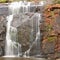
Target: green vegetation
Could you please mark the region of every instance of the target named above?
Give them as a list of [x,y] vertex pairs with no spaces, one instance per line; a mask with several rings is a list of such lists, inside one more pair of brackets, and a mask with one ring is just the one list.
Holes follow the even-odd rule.
[[60,0],[53,0],[53,3],[58,4],[60,4]]
[[[15,1],[25,1],[23,0],[0,0],[0,3],[12,2]],[[25,0],[28,1],[40,1],[38,0]]]
[[45,29],[47,31],[52,30],[52,25],[47,25]]
[[4,3],[8,0],[0,0],[1,3]]
[[49,42],[51,42],[57,39],[57,37],[53,36],[55,37],[49,37],[47,38]]
[[21,1],[19,0],[0,0],[0,3],[4,3],[16,1]]

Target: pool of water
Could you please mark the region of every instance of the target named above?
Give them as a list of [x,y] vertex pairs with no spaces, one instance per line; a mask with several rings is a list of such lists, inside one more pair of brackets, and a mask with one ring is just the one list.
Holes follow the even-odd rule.
[[4,57],[6,58],[1,57],[0,60],[46,60],[48,59],[40,58],[24,58],[12,57],[6,57],[8,58]]

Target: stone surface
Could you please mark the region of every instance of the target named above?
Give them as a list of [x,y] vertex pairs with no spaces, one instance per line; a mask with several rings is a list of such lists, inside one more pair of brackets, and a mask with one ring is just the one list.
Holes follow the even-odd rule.
[[6,4],[0,4],[0,56],[3,56],[4,55],[5,45],[5,41],[6,37],[5,39],[6,35],[6,17],[8,14],[8,9]]
[[[42,41],[42,50],[44,55],[45,54],[48,55],[50,57],[52,56],[50,54],[55,54],[53,55],[53,58],[59,58],[60,57],[60,27],[59,26],[60,26],[60,14],[59,13],[60,13],[60,4],[56,4],[56,5],[54,4],[53,5],[49,5],[48,7],[46,6],[46,8],[45,11],[43,12],[43,14],[45,18],[43,23],[43,25],[40,26],[43,27],[41,30],[44,30],[42,33],[43,34],[43,39],[42,39],[43,41]],[[56,13],[57,13],[57,16]],[[43,26],[45,26],[43,27]],[[53,37],[55,37],[53,38]],[[48,41],[50,41],[48,42]],[[54,41],[52,42],[52,41]],[[45,22],[45,23],[44,22]],[[45,27],[45,28],[44,27]],[[49,55],[48,54],[49,54]]]

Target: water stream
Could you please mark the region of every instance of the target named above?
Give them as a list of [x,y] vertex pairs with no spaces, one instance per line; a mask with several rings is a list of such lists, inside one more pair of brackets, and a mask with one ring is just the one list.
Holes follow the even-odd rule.
[[[15,41],[18,41],[16,40],[17,36],[16,38],[17,32],[17,28],[12,26],[11,25],[11,24],[13,20],[14,15],[28,13],[29,12],[30,14],[30,8],[29,8],[31,4],[31,2],[25,2],[21,1],[19,2],[14,2],[12,3],[8,6],[9,10],[9,16],[7,16],[7,22],[8,20],[7,24],[7,28],[6,39],[6,43],[5,56],[12,57],[17,57],[18,55],[18,57],[22,55],[22,49],[20,48],[22,48],[20,43]],[[20,22],[20,25],[21,25],[27,21],[28,20],[32,20],[32,23],[32,27],[33,27],[33,20],[31,19],[33,19],[34,16],[37,16],[36,25],[35,29],[36,27],[36,37],[34,41],[30,44],[29,49],[27,49],[24,53],[23,57],[27,57],[27,54],[29,58],[30,54],[30,51],[34,44],[38,44],[38,42],[40,42],[40,31],[39,25],[40,23],[39,24],[41,17],[40,13],[34,13],[32,17],[30,19],[30,17],[25,18],[22,22],[21,24]],[[43,3],[41,3],[40,5],[41,7]],[[32,31],[33,34],[33,28],[32,29],[31,31]],[[12,33],[12,37],[11,39],[11,35]],[[38,49],[40,47],[39,45]],[[24,15],[23,16],[24,18]],[[33,38],[32,37],[32,39],[33,39]],[[18,24],[18,25],[19,25],[19,24]],[[38,40],[39,40],[39,41],[38,41]]]
[[9,20],[7,24],[7,28],[6,41],[6,55],[8,56],[11,55],[9,56],[13,55],[13,51],[12,42],[10,35],[10,27],[11,29],[10,25],[13,18],[13,15],[11,15],[6,18]]
[[[8,7],[9,8],[9,14],[12,14],[8,16],[7,16],[7,33],[6,33],[6,47],[5,47],[5,55],[6,57],[16,57],[16,56],[19,56],[20,51],[21,52],[21,45],[19,43],[16,42],[16,34],[17,34],[17,29],[14,27],[11,26],[12,20],[13,20],[13,16],[14,16],[14,14],[18,14],[19,11],[18,11],[19,10],[19,7],[18,7],[18,2],[11,3]],[[18,10],[17,9],[18,9]],[[12,35],[12,36],[11,36]],[[11,38],[12,37],[12,38]]]

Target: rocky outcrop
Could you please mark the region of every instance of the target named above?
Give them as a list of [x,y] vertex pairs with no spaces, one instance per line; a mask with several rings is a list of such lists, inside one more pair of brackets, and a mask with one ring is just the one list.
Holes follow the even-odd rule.
[[8,13],[7,14],[8,11],[6,6],[8,6],[3,4],[2,6],[0,3],[0,56],[3,56],[5,52],[4,53],[5,48],[5,44],[6,36],[6,17]]
[[[51,5],[46,6],[45,10],[43,14],[44,18],[44,22],[42,23],[40,27],[41,29],[42,35],[43,33],[42,42],[42,50],[44,54],[46,54],[50,57],[52,56],[49,54],[53,54],[54,57],[51,58],[55,58],[60,57],[60,4],[54,4],[56,5],[53,4]],[[50,55],[51,56],[49,56],[49,55]]]

